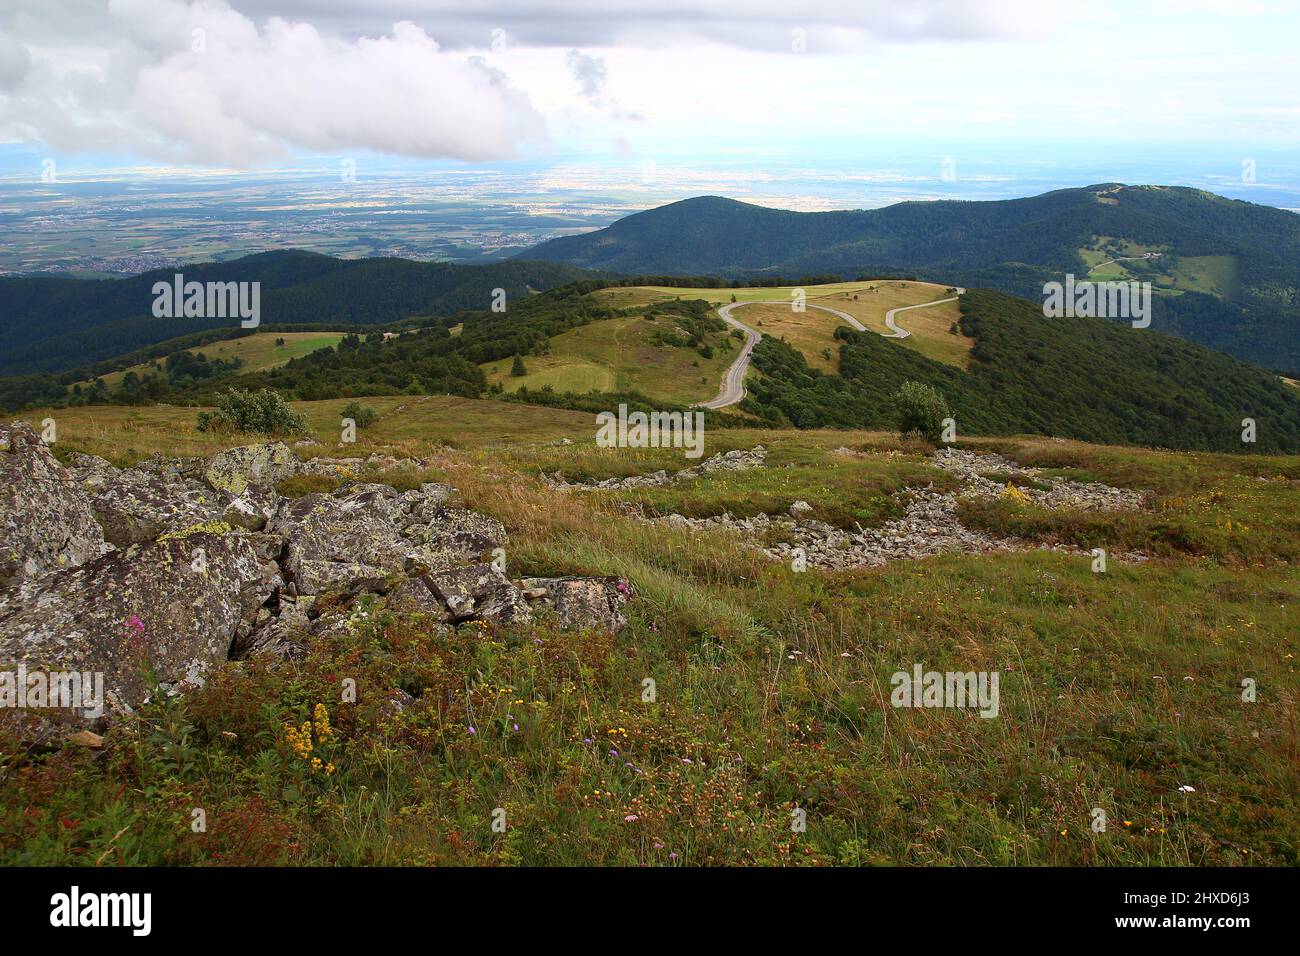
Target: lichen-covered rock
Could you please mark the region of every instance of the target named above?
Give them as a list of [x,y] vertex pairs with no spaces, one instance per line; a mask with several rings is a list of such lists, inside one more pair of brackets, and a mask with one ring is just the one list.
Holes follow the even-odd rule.
[[86,491],[54,457],[27,422],[0,426],[0,587],[57,568],[74,567],[101,555],[107,549],[102,531],[95,520]]
[[177,483],[189,481],[202,480],[207,464],[206,459],[199,457],[183,457],[175,458],[155,455],[150,458],[137,462],[132,470],[153,476],[170,483]]
[[311,613],[315,597],[307,596],[293,600],[282,596],[274,608],[260,611],[247,636],[242,636],[235,641],[231,650],[231,658],[236,659],[259,657],[268,657],[284,659],[299,659],[306,655],[306,645],[312,630]]
[[279,497],[273,488],[253,485],[249,485],[240,495],[229,498],[225,505],[221,519],[232,525],[254,532],[261,531],[273,517],[278,507]]
[[300,594],[317,594],[340,587],[357,578],[379,578],[404,570],[439,571],[482,560],[503,544],[506,535],[501,523],[477,513],[431,504],[443,495],[435,485],[425,498],[398,495],[389,485],[359,484],[344,487],[329,495],[316,493],[280,503],[267,531],[282,536],[286,542],[284,569]]
[[[254,551],[240,535],[197,532],[109,553],[77,568],[43,577],[37,588],[16,599],[12,590],[0,605],[0,671],[65,672],[102,673],[103,717],[130,711],[145,701],[151,689],[150,676],[177,687],[200,682],[207,668],[226,658],[240,623],[253,620],[270,591]],[[30,743],[53,744],[69,732],[99,724],[101,718],[81,709],[0,709],[0,720]]]
[[297,499],[281,501],[267,530],[286,540],[284,569],[300,594],[318,594],[340,587],[357,578],[382,577],[405,566],[409,546],[399,533],[397,525],[398,510],[393,504],[394,490],[387,488],[390,495],[368,490],[353,495],[313,493]]
[[454,490],[450,485],[438,483],[424,483],[420,488],[403,493],[399,498],[404,512],[408,516],[407,523],[427,523],[436,519],[440,510],[452,497]]
[[521,583],[526,592],[545,591],[545,596],[540,599],[540,604],[552,608],[561,626],[567,628],[594,628],[616,631],[628,624],[622,608],[631,595],[631,588],[626,580],[613,576],[594,577],[525,578]]
[[208,460],[203,477],[212,488],[240,495],[251,485],[267,486],[294,476],[300,470],[300,463],[290,447],[283,442],[276,441],[232,448],[219,453]]
[[428,514],[427,523],[412,523],[403,528],[401,533],[407,541],[413,560],[428,570],[439,571],[494,557],[495,550],[503,546],[506,540],[506,534],[503,524],[493,518],[464,509],[439,506],[428,510],[421,508],[421,514]]
[[74,451],[65,455],[65,467],[90,495],[96,495],[118,480],[122,471],[102,457]]
[[156,539],[167,532],[188,528],[205,522],[221,520],[225,501],[229,496],[221,495],[196,483],[171,483],[133,471],[123,473],[91,500],[92,508],[107,541],[119,548]]
[[418,579],[446,609],[450,623],[460,623],[471,620],[483,620],[504,624],[527,621],[530,615],[528,604],[521,592],[491,563],[483,563],[427,574]]

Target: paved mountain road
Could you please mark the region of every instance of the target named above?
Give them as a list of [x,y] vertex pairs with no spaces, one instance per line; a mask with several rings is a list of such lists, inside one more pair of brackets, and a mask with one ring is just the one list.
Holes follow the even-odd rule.
[[959,296],[965,292],[965,288],[955,287],[957,295],[946,298],[904,307],[899,307],[888,311],[885,316],[884,321],[886,325],[891,331],[887,333],[881,333],[884,337],[907,338],[911,333],[897,326],[895,322],[895,316],[900,313],[914,309],[918,309],[954,301]]
[[[760,304],[790,306],[790,300],[762,300],[754,302],[737,302],[723,306],[717,310],[724,321],[745,333],[746,341],[739,356],[726,372],[719,395],[710,401],[698,403],[696,407],[718,409],[738,403],[745,395],[743,381],[748,369],[752,350],[761,338],[762,334],[732,317],[731,311],[743,305]],[[842,319],[859,331],[868,331],[854,316],[834,308],[806,303],[807,307],[820,309],[831,313]]]
[[[752,351],[762,334],[731,316],[733,310],[743,305],[758,304],[790,306],[790,300],[757,300],[753,302],[736,302],[720,307],[718,313],[723,320],[744,333],[746,340],[740,354],[726,372],[721,389],[717,397],[706,402],[697,403],[696,407],[711,409],[720,409],[740,402],[746,394],[743,382],[749,367]],[[895,325],[894,316],[898,313],[954,301],[957,296],[889,310],[884,320],[891,333],[881,333],[884,337],[904,338],[911,334]],[[868,331],[860,321],[848,313],[828,306],[806,303],[806,307],[818,309],[832,313],[858,331]],[[963,294],[965,289],[956,286],[957,295]]]

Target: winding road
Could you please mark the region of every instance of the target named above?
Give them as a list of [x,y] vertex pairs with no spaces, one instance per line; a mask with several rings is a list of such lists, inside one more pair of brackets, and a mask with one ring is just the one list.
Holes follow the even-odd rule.
[[[731,316],[732,311],[742,305],[759,304],[790,306],[790,300],[756,300],[752,302],[734,302],[720,307],[718,313],[723,320],[744,333],[746,340],[738,357],[727,370],[718,396],[709,401],[696,403],[695,407],[710,409],[720,409],[740,402],[746,394],[743,382],[749,368],[752,351],[762,334]],[[895,324],[894,317],[897,313],[950,302],[965,292],[965,288],[955,287],[957,295],[916,305],[896,308],[888,311],[884,320],[891,333],[881,333],[883,337],[904,338],[911,334]],[[846,312],[827,306],[805,303],[806,307],[818,309],[832,313],[858,331],[869,331],[860,321]]]
[[953,301],[966,291],[961,287],[955,287],[956,295],[946,298],[924,303],[892,309],[887,312],[884,319],[885,324],[891,331],[887,333],[881,333],[884,337],[901,338],[907,338],[911,333],[897,326],[895,322],[895,315],[902,312],[928,307]]
[[[718,311],[722,319],[745,334],[746,340],[739,355],[726,372],[719,395],[710,401],[698,403],[696,407],[712,409],[718,409],[738,403],[746,394],[743,382],[749,366],[752,351],[762,334],[731,316],[731,311],[743,305],[758,304],[790,306],[790,300],[760,300],[752,302],[736,302],[721,307]],[[858,320],[849,314],[833,308],[806,303],[807,307],[820,309],[832,313],[860,331],[868,331]]]

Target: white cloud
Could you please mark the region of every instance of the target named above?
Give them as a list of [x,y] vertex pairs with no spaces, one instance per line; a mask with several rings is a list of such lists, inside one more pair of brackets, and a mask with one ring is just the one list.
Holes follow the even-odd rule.
[[544,121],[523,93],[510,86],[503,73],[443,49],[422,27],[399,21],[382,34],[347,40],[324,34],[310,23],[273,17],[260,25],[220,0],[117,0],[87,9],[88,19],[67,23],[65,32],[50,29],[53,11],[21,0],[10,21],[37,41],[19,46],[0,40],[0,119],[0,137],[43,141],[56,150],[119,149],[184,161],[244,165],[279,158],[299,149],[323,151],[371,150],[400,155],[481,160],[513,156],[519,142],[545,137]]
[[632,45],[651,47],[702,42],[776,51],[790,49],[792,28],[807,31],[809,52],[859,48],[873,42],[985,39],[1021,39],[1041,36],[1055,24],[1058,0],[799,0],[600,0],[371,0],[363,6],[355,0],[234,0],[241,10],[269,16],[288,12],[347,32],[365,29],[377,20],[400,17],[434,28],[444,43],[487,47],[493,29],[503,29],[512,42],[523,45],[568,47],[573,46]]

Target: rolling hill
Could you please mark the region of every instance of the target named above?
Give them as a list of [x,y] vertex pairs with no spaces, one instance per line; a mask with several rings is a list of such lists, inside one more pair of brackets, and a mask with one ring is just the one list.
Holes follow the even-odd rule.
[[524,258],[636,275],[714,275],[726,278],[839,274],[845,277],[903,275],[972,287],[989,287],[1031,299],[1041,299],[1043,284],[1071,273],[1081,280],[1097,267],[1095,278],[1151,281],[1156,294],[1154,328],[1284,372],[1300,373],[1300,217],[1293,213],[1181,187],[1129,186],[1113,183],[1058,191],[1018,200],[905,202],[880,209],[806,213],[766,208],[715,196],[697,197],[629,216],[595,232],[549,240],[520,255]]

